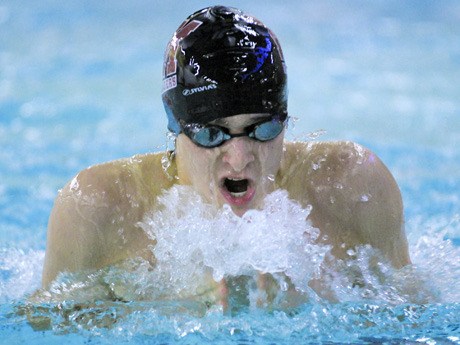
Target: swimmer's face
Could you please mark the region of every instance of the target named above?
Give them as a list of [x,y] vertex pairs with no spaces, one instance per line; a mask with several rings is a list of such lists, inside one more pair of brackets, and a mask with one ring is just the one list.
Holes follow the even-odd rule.
[[[263,142],[257,141],[246,136],[235,137],[214,148],[206,148],[198,146],[184,134],[179,135],[176,142],[176,152],[179,183],[191,185],[208,201],[219,206],[227,203],[237,215],[243,215],[247,210],[260,207],[263,199],[267,194],[274,190],[274,183],[275,177],[280,167],[283,151],[284,130],[272,140]],[[243,133],[246,128],[265,119],[269,120],[270,116],[266,114],[243,114],[216,120],[211,123],[228,129],[230,134],[236,134]]]

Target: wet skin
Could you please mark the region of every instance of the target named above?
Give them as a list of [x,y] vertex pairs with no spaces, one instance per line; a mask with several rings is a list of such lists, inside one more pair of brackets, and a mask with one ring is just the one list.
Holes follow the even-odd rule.
[[[210,149],[197,146],[186,135],[179,135],[176,144],[178,183],[191,185],[209,202],[221,206],[225,203],[230,205],[235,213],[241,216],[249,209],[258,208],[266,195],[274,190],[275,184],[275,177],[280,168],[283,151],[283,134],[268,142],[260,142],[245,136],[234,138],[215,148]],[[253,115],[240,115],[218,120],[211,123],[230,129],[231,134],[242,133],[244,128],[261,121],[267,115]]]
[[[43,287],[46,288],[59,272],[70,271],[94,270],[134,257],[142,257],[155,266],[154,250],[149,249],[155,244],[137,224],[144,218],[145,213],[157,208],[157,196],[175,184],[191,185],[209,202],[218,205],[229,204],[237,215],[242,215],[249,209],[258,208],[266,194],[278,188],[287,190],[290,197],[305,207],[311,205],[310,221],[321,231],[321,241],[332,246],[333,257],[347,259],[346,251],[358,245],[369,244],[380,251],[397,269],[410,263],[406,238],[404,233],[402,201],[398,187],[392,175],[374,153],[352,142],[284,142],[284,132],[271,141],[261,143],[246,137],[234,138],[213,149],[199,147],[183,134],[177,136],[175,157],[167,173],[163,169],[161,161],[165,153],[148,154],[101,164],[83,170],[59,192],[49,220],[47,246],[43,276]],[[218,125],[228,128],[231,133],[241,133],[244,127],[260,120],[261,114],[234,116],[216,121]],[[215,282],[207,276],[211,292],[209,299],[225,305],[227,290],[225,282]],[[268,284],[262,275],[258,285],[264,288]],[[312,286],[321,289],[319,282],[312,282]]]

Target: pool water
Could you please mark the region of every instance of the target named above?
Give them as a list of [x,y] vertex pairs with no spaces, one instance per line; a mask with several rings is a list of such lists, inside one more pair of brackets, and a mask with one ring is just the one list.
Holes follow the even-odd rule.
[[[382,158],[400,185],[405,206],[406,227],[413,267],[398,273],[383,265],[381,273],[391,278],[394,287],[368,277],[368,290],[346,284],[346,276],[338,277],[335,291],[340,301],[331,304],[309,292],[308,301],[295,308],[256,308],[250,300],[228,313],[195,301],[155,299],[155,278],[143,271],[142,263],[135,263],[134,274],[123,276],[123,270],[107,270],[86,278],[67,276],[56,284],[57,295],[69,298],[30,305],[26,299],[39,288],[46,241],[47,220],[57,191],[82,168],[104,161],[166,148],[166,119],[160,98],[163,51],[172,33],[187,15],[210,4],[203,1],[75,1],[64,4],[56,0],[30,1],[0,0],[0,343],[11,344],[151,343],[218,344],[234,343],[287,344],[301,343],[406,344],[460,344],[460,87],[460,4],[456,1],[409,0],[345,1],[229,1],[225,2],[256,15],[276,32],[284,50],[289,72],[290,115],[298,119],[289,125],[288,138],[292,140],[353,140],[370,148]],[[145,298],[129,302],[98,302],[81,308],[77,300],[98,289],[91,279],[109,279],[115,276],[136,283]],[[282,242],[274,247],[272,261],[262,261],[255,250],[236,240],[235,244],[244,258],[239,266],[217,265],[216,253],[202,249],[203,259],[214,263],[221,273],[243,273],[251,280],[245,259],[274,270],[276,258],[294,262],[308,259],[289,255]],[[276,227],[267,227],[267,213],[252,214],[258,227],[250,239],[261,239],[264,228],[275,244],[279,234]],[[303,214],[282,195],[277,195],[283,209],[272,219],[282,225],[287,215]],[[203,232],[195,232],[197,243],[204,245],[206,225],[199,214],[207,210],[198,207],[191,220]],[[413,281],[423,285],[419,296],[403,294]],[[185,242],[175,242],[176,254],[191,254]],[[363,271],[369,255],[364,248],[356,265]],[[313,272],[301,272],[302,265],[290,275],[300,281]],[[321,248],[311,248],[309,260],[321,256]],[[225,214],[216,224],[225,230]],[[174,202],[174,195],[165,198],[165,202]],[[244,231],[245,223],[235,229]]]

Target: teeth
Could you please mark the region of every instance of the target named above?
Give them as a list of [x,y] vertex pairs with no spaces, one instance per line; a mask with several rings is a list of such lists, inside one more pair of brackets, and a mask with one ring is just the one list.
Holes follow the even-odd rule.
[[243,178],[230,178],[230,177],[225,179],[224,184],[224,185],[227,190],[233,197],[238,198],[244,197],[247,194],[249,181],[247,179]]
[[244,192],[236,193],[230,192],[231,195],[235,197],[240,197],[244,196],[247,192],[246,191]]

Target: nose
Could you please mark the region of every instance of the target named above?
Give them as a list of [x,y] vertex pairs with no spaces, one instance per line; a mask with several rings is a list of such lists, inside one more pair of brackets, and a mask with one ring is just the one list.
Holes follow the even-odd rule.
[[231,167],[235,172],[239,172],[243,171],[245,167],[255,159],[253,148],[253,144],[251,140],[247,137],[237,137],[233,138],[223,145],[223,161],[231,166]]

